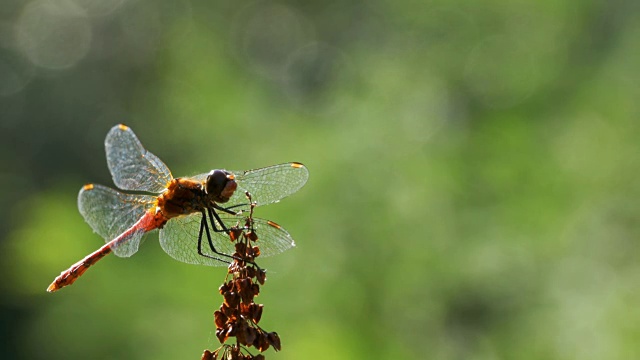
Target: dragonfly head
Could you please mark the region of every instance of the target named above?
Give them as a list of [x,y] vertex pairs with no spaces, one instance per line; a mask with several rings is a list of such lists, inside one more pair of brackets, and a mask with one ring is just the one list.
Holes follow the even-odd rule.
[[205,184],[205,190],[208,195],[212,196],[213,200],[218,203],[222,203],[227,202],[234,193],[237,187],[237,183],[235,182],[235,178],[233,174],[225,170],[216,169],[211,171],[208,175]]

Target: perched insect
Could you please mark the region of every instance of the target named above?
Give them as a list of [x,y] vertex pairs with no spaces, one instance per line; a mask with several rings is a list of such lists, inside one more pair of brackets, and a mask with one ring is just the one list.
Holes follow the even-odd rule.
[[[52,292],[71,284],[91,266],[106,255],[112,252],[121,257],[128,257],[136,253],[144,235],[153,230],[160,229],[160,243],[165,252],[177,260],[188,263],[215,266],[224,265],[234,250],[228,234],[230,228],[245,224],[245,214],[251,206],[245,194],[250,194],[254,206],[271,204],[299,190],[308,180],[308,169],[300,163],[294,162],[245,171],[214,170],[193,177],[173,178],[169,169],[160,159],[145,149],[130,128],[124,125],[117,125],[110,130],[105,141],[107,163],[115,184],[120,189],[134,193],[126,193],[96,184],[85,185],[80,191],[78,198],[79,210],[91,228],[106,240],[106,244],[60,274],[46,290]],[[252,228],[259,234],[261,256],[276,255],[294,246],[294,242],[288,232],[275,222],[252,217]]]

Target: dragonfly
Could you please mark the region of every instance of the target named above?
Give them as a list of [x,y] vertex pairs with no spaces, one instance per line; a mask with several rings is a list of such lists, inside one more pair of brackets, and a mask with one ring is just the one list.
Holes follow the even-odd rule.
[[136,253],[145,235],[158,229],[161,248],[173,258],[184,263],[214,266],[228,265],[228,259],[234,251],[234,244],[229,237],[229,229],[236,229],[250,223],[254,232],[259,235],[260,256],[276,255],[296,245],[285,229],[273,221],[257,218],[248,219],[246,213],[254,207],[276,203],[299,190],[307,181],[309,172],[302,163],[292,162],[244,171],[231,171],[219,169],[191,177],[174,178],[169,169],[159,158],[144,148],[130,127],[119,123],[108,132],[105,142],[107,163],[115,185],[119,190],[96,184],[87,184],[82,187],[78,196],[79,211],[91,228],[105,240],[106,244],[62,272],[47,288],[47,292],[53,292],[72,284],[90,267],[110,253],[120,257],[129,257]]

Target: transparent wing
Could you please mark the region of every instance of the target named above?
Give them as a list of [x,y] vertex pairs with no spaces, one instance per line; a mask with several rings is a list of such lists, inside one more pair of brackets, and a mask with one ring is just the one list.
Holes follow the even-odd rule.
[[[93,184],[83,186],[78,195],[78,207],[81,214],[92,229],[108,242],[119,236],[134,225],[146,212],[154,206],[155,197],[147,195],[135,195],[125,194],[104,186]],[[125,239],[112,249],[117,256],[128,257],[134,254],[138,248],[145,231],[134,231]]]
[[[198,254],[198,238],[202,214],[194,214],[171,219],[160,232],[160,243],[165,252],[175,259],[186,263],[213,266],[227,266],[227,263],[206,257]],[[256,243],[261,251],[261,256],[269,256],[278,254],[296,245],[289,233],[277,224],[267,220],[254,218],[254,229],[259,238]],[[234,253],[235,247],[226,233],[210,231],[213,243],[217,251],[230,255]],[[220,215],[227,228],[240,225],[244,225],[246,218],[241,216],[226,216]],[[202,252],[210,256],[219,257],[209,247],[206,236],[206,232],[203,232],[202,247]],[[220,228],[219,224],[215,225]]]
[[[252,200],[259,206],[274,203],[298,191],[307,182],[309,175],[307,168],[302,163],[292,162],[257,169],[242,171],[231,171],[235,176],[238,188],[234,194],[227,203],[221,205],[225,207],[232,207],[243,204],[248,204],[248,200],[245,194],[246,190],[251,194]],[[193,178],[202,181],[206,180],[208,173],[193,176]],[[236,212],[242,208],[235,208]]]
[[[161,229],[159,239],[161,246],[165,252],[175,259],[186,263],[213,266],[222,266],[226,264],[217,260],[205,257],[198,254],[198,239],[202,215],[203,214],[197,213],[188,216],[173,218]],[[229,254],[234,252],[233,245],[225,234],[217,233],[210,231],[215,246],[218,251]],[[204,253],[215,257],[219,257],[210,250],[206,237],[206,233],[203,232],[202,249]]]
[[242,196],[242,201],[246,201],[244,191],[248,191],[251,195],[253,200],[258,206],[270,204],[278,201],[298,191],[307,181],[309,174],[307,168],[301,163],[292,162],[258,169],[243,171],[231,171],[236,177],[239,188],[245,190],[241,192],[236,191],[235,197]]
[[169,169],[160,159],[144,148],[131,129],[124,125],[116,125],[109,132],[105,140],[105,144],[108,166],[115,184],[119,188],[125,190],[147,191],[149,192],[158,193],[165,189],[172,176]]
[[295,242],[287,231],[278,224],[272,221],[256,218],[254,218],[254,229],[259,239],[254,243],[259,246],[261,253],[260,257],[266,257],[276,255],[285,251],[295,246]]

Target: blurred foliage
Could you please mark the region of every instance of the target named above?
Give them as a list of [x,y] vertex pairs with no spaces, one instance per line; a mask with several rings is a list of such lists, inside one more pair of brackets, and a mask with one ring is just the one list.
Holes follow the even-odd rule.
[[181,0],[4,0],[0,13],[0,199],[0,240],[2,356],[14,359],[198,359],[203,349],[217,347],[212,313],[222,301],[217,291],[226,271],[177,263],[161,251],[153,234],[132,259],[106,258],[73,286],[51,295],[44,290],[57,274],[102,244],[76,210],[76,193],[86,181],[111,185],[102,143],[109,128],[120,121],[131,126],[148,149],[164,160],[176,176],[200,173],[213,168],[247,169],[289,161],[305,162],[311,173],[309,184],[290,199],[258,211],[257,216],[277,220],[296,238],[297,248],[263,262],[270,276],[257,301],[266,304],[262,322],[282,336],[283,351],[267,358],[395,359],[640,359],[639,174],[640,10],[638,1],[486,1],[252,2]]

